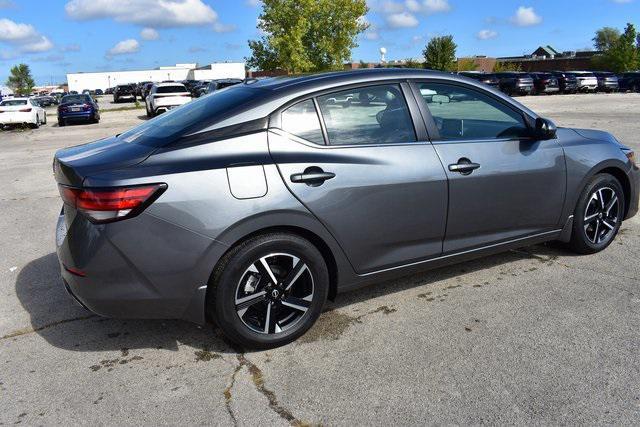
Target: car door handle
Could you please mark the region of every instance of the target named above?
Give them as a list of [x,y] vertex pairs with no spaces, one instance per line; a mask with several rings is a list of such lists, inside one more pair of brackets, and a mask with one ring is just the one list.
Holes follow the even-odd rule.
[[334,178],[336,175],[330,172],[324,172],[322,169],[313,167],[314,168],[309,168],[303,173],[292,174],[290,178],[293,183],[304,183],[311,186],[318,186],[323,184],[327,180]]
[[449,171],[461,173],[463,175],[468,175],[472,173],[476,169],[480,168],[480,164],[471,162],[470,160],[465,158],[461,158],[456,164],[450,164],[448,167]]

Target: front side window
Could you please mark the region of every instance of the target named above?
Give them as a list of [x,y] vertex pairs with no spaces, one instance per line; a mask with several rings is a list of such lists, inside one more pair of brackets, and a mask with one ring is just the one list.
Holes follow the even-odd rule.
[[317,99],[326,128],[330,145],[353,145],[403,143],[416,142],[416,136],[407,104],[398,85],[388,84],[354,89],[321,96]]
[[461,86],[436,83],[419,83],[419,89],[422,97],[434,119],[442,140],[501,139],[523,137],[528,135],[528,128],[521,114],[480,91],[465,88]]
[[319,144],[324,145],[324,139],[319,120],[313,100],[309,99],[298,103],[290,107],[281,114],[281,125],[282,129],[291,134],[312,142]]

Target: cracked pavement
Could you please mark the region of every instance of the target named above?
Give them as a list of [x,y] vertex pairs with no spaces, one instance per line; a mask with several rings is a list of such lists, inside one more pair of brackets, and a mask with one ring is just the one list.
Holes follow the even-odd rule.
[[[243,425],[334,424],[338,425],[431,424],[640,424],[640,218],[625,222],[616,241],[602,254],[577,257],[553,245],[533,246],[384,283],[337,297],[311,331],[294,344],[265,352],[238,353],[213,330],[179,321],[115,320],[95,316],[76,305],[62,288],[54,248],[55,221],[61,205],[50,169],[54,150],[119,132],[140,122],[140,111],[105,112],[101,124],[60,128],[52,124],[35,131],[0,132],[4,168],[0,172],[1,245],[3,252],[0,268],[0,425],[19,424],[155,425],[196,424]],[[638,150],[640,94],[523,97],[518,100],[562,125],[610,130],[624,143]]]

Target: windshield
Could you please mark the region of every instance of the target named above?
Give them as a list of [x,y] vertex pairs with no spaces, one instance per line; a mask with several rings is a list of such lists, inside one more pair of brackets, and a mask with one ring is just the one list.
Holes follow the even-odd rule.
[[0,106],[17,106],[26,105],[28,101],[24,100],[5,100],[7,101],[2,101],[0,104]]
[[71,104],[86,103],[90,102],[90,98],[88,96],[84,95],[70,95],[62,98],[61,103],[66,104]]
[[184,105],[161,115],[120,135],[119,139],[129,143],[136,143],[158,147],[163,146],[186,134],[205,128],[231,115],[236,114],[251,104],[256,94],[256,90],[242,86],[234,86],[221,91],[217,91],[211,95],[199,98]]

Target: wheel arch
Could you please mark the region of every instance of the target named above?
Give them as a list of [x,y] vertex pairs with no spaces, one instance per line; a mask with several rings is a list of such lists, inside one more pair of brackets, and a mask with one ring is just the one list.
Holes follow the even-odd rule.
[[620,183],[623,189],[624,197],[624,213],[623,218],[626,218],[629,211],[631,198],[631,182],[629,176],[620,167],[614,166],[608,166],[601,169],[592,174],[592,177],[598,174],[608,174],[614,176]]

